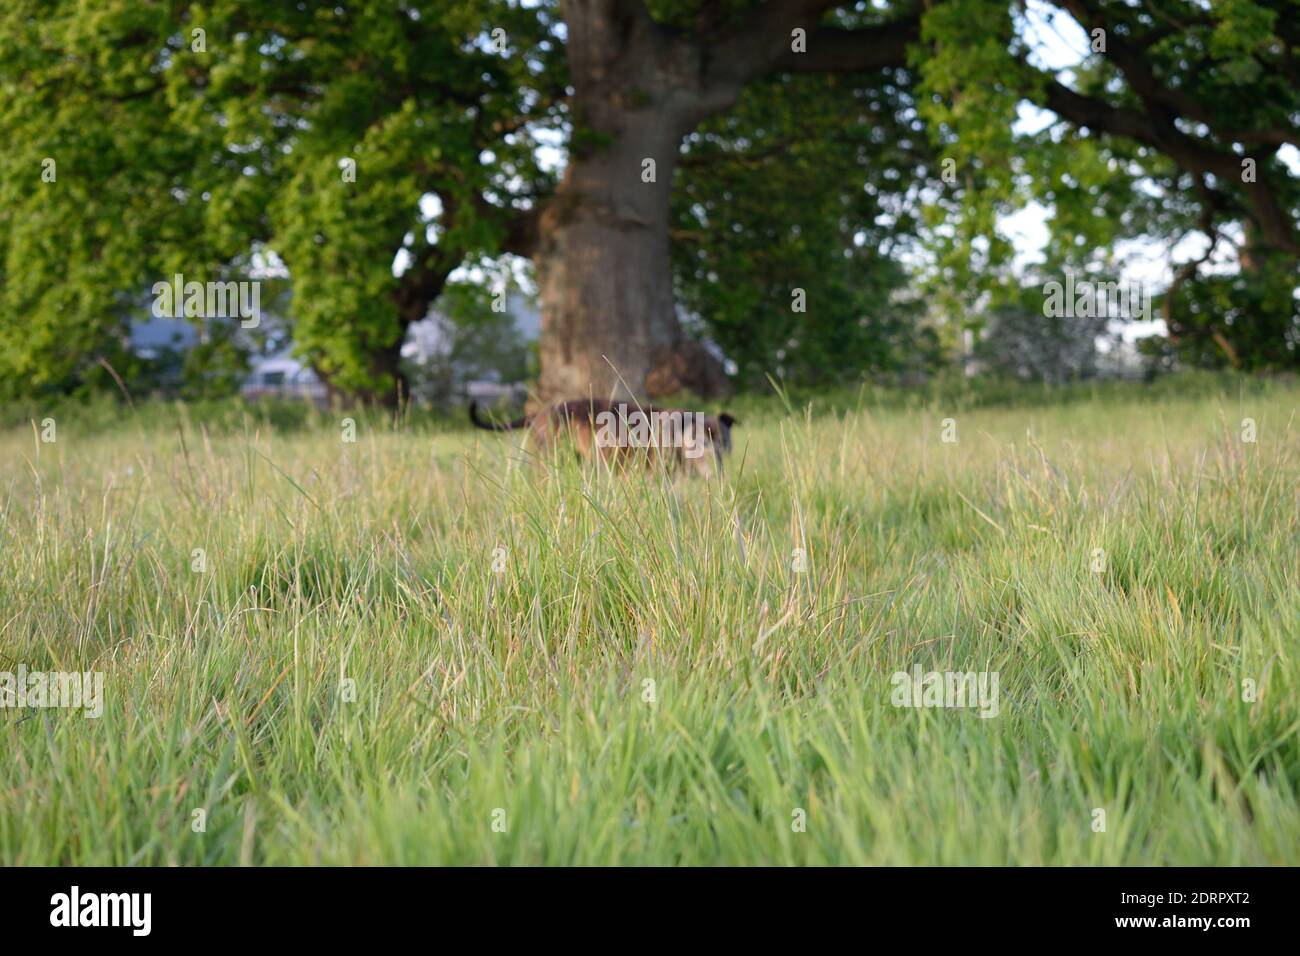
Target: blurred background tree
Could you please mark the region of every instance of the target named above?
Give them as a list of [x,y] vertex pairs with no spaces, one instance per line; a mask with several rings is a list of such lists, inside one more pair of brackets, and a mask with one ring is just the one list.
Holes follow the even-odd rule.
[[[738,386],[762,387],[769,373],[813,387],[872,378],[910,380],[961,354],[969,332],[988,349],[991,329],[1011,329],[1027,275],[1004,228],[1008,216],[1035,202],[1047,211],[1048,243],[1036,273],[1119,277],[1132,241],[1169,249],[1173,279],[1163,301],[1169,339],[1147,346],[1159,366],[1204,365],[1256,370],[1296,368],[1297,218],[1300,214],[1300,73],[1294,0],[1144,0],[950,0],[841,3],[813,0],[607,0],[639,30],[745,60],[744,41],[781,42],[774,68],[742,84],[733,107],[704,117],[682,141],[671,194],[671,284],[683,318],[732,360]],[[138,290],[180,271],[189,280],[248,279],[258,261],[284,264],[294,288],[290,330],[296,349],[341,395],[387,402],[409,386],[401,343],[471,262],[536,253],[542,213],[553,205],[566,163],[612,148],[576,114],[565,14],[557,3],[365,1],[323,7],[256,0],[148,3],[137,0],[9,0],[0,18],[0,332],[0,398],[101,390],[149,394],[161,388],[202,396],[229,391],[249,344],[215,335],[182,360],[136,356],[127,338]],[[1045,29],[1083,38],[1083,57],[1064,69],[1040,61]],[[464,348],[489,348],[494,320],[452,304],[444,313],[465,319]],[[621,109],[652,115],[659,107],[653,73]],[[810,25],[808,59],[788,55],[791,16]],[[906,65],[874,50],[905,35],[912,39]],[[766,16],[782,30],[751,31]]]

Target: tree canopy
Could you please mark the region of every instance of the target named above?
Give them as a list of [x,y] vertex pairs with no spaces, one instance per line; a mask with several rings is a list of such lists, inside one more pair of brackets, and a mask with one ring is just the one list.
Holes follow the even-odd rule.
[[[120,347],[123,322],[153,281],[178,273],[195,280],[246,277],[259,257],[278,257],[292,274],[296,345],[338,391],[377,396],[392,390],[405,327],[426,315],[456,269],[507,254],[535,256],[545,220],[565,216],[556,195],[575,163],[609,149],[609,135],[589,108],[591,29],[617,44],[643,29],[657,57],[610,57],[621,68],[642,70],[619,88],[625,115],[662,110],[664,72],[686,57],[707,81],[669,183],[675,295],[752,382],[779,366],[813,382],[856,368],[904,369],[934,345],[917,331],[919,306],[903,292],[921,242],[930,245],[929,292],[955,315],[999,285],[1010,302],[1011,243],[998,232],[999,216],[1033,199],[1050,208],[1052,233],[1044,270],[1104,268],[1120,240],[1145,235],[1170,243],[1197,231],[1218,248],[1239,248],[1238,291],[1198,275],[1203,256],[1181,262],[1164,314],[1192,360],[1297,364],[1295,298],[1300,182],[1280,153],[1300,145],[1300,70],[1294,0],[949,0],[836,3],[829,0],[628,0],[291,3],[248,0],[189,2],[10,0],[0,16],[0,223],[0,391],[64,390]],[[1036,63],[1031,24],[1054,18],[1083,27],[1090,55],[1064,72]],[[1050,112],[1056,121],[1030,132],[1015,122],[1026,103]],[[796,288],[807,296],[805,312],[791,307]]]

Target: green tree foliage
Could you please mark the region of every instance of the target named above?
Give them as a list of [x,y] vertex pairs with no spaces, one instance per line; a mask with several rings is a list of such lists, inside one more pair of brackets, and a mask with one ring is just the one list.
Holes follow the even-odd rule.
[[[954,0],[929,5],[916,58],[929,96],[922,101],[940,150],[956,156],[966,188],[950,199],[961,212],[934,234],[938,262],[935,285],[967,303],[992,292],[994,301],[1012,301],[1018,293],[999,255],[996,215],[1033,198],[1050,209],[1052,230],[1044,272],[1117,272],[1117,243],[1145,236],[1173,247],[1185,236],[1198,232],[1219,247],[1241,245],[1241,275],[1225,284],[1237,288],[1238,318],[1229,321],[1223,280],[1213,279],[1196,292],[1202,257],[1175,262],[1189,310],[1201,302],[1194,324],[1203,334],[1171,330],[1186,341],[1218,343],[1216,359],[1200,347],[1178,348],[1184,359],[1253,367],[1295,363],[1286,335],[1294,309],[1286,287],[1295,288],[1300,251],[1300,177],[1290,174],[1278,151],[1300,146],[1300,25],[1294,0],[1143,0],[1053,0],[1036,4],[1037,29],[1083,27],[1089,48],[1081,64],[1059,76],[1032,62],[1027,3],[998,0]],[[1022,100],[1053,111],[1060,120],[1047,129],[1015,136],[1009,121]],[[1273,263],[1267,271],[1249,266],[1262,258]]]
[[[72,386],[122,341],[125,318],[121,297],[179,271],[189,280],[247,279],[252,251],[271,248],[291,269],[295,286],[295,339],[319,370],[344,391],[383,393],[391,388],[404,326],[422,317],[453,269],[472,254],[507,247],[514,208],[550,182],[537,163],[532,121],[546,116],[563,95],[562,47],[553,36],[552,11],[495,0],[393,4],[390,0],[318,6],[244,0],[151,4],[128,0],[42,2],[17,0],[0,10],[0,125],[10,146],[0,158],[0,389],[64,389]],[[41,181],[46,158],[55,162],[55,180]]]
[[[0,361],[23,386],[61,390],[98,375],[101,357],[129,365],[120,346],[128,311],[114,306],[121,294],[179,271],[191,280],[247,278],[253,250],[273,250],[294,275],[295,343],[336,389],[380,394],[392,388],[405,326],[424,315],[455,267],[476,256],[524,248],[529,225],[525,216],[553,185],[538,159],[537,145],[571,135],[565,110],[563,48],[553,3],[525,7],[499,0],[455,3],[357,3],[321,8],[239,0],[147,6],[135,0],[108,0],[91,13],[69,2],[11,4],[0,22],[0,80],[9,94],[0,123],[21,146],[4,157],[2,322],[8,332]],[[833,379],[852,366],[895,366],[915,312],[889,301],[905,274],[886,257],[909,227],[909,213],[893,212],[890,226],[876,225],[890,194],[913,188],[892,134],[922,139],[898,119],[902,90],[885,88],[864,101],[847,79],[806,78],[788,93],[771,83],[723,131],[733,145],[801,134],[805,139],[788,170],[774,154],[761,170],[748,158],[694,178],[686,193],[700,196],[723,175],[750,172],[744,192],[762,183],[767,208],[715,210],[679,261],[683,294],[752,378],[779,362],[800,379]],[[755,3],[701,4],[678,2],[651,5],[662,23],[716,31],[752,13]],[[787,287],[801,282],[813,300],[794,322]],[[39,189],[40,160],[51,156],[59,178]],[[849,130],[839,130],[832,102],[856,114]],[[777,305],[757,297],[773,281],[782,287]],[[768,105],[782,109],[781,130],[769,129]],[[725,277],[723,286],[700,281],[708,273]]]
[[[407,326],[425,315],[459,265],[508,252],[529,254],[556,174],[538,148],[586,141],[580,117],[570,117],[561,5],[500,0],[371,0],[325,5],[256,1],[9,0],[0,11],[0,395],[113,384],[105,364],[122,372],[126,321],[140,290],[179,271],[191,280],[248,279],[257,255],[275,252],[294,276],[294,340],[337,389],[369,396],[391,395],[401,375],[397,352]],[[777,367],[805,382],[837,381],[863,368],[894,370],[930,351],[900,290],[914,232],[925,234],[934,260],[928,287],[950,316],[982,315],[974,303],[1013,303],[1020,293],[998,217],[1034,198],[1050,207],[1053,229],[1045,270],[1116,271],[1118,242],[1141,235],[1168,242],[1197,231],[1269,267],[1242,271],[1235,298],[1202,283],[1196,267],[1179,286],[1180,340],[1217,343],[1220,358],[1250,368],[1283,355],[1294,300],[1275,290],[1294,284],[1300,179],[1288,173],[1278,151],[1300,140],[1300,32],[1294,0],[1046,0],[1038,6],[1105,39],[1075,70],[1057,76],[1033,61],[1025,0],[944,0],[841,4],[798,0],[656,0],[647,4],[662,30],[706,44],[778,5],[847,32],[861,22],[922,16],[909,71],[776,76],[747,89],[734,110],[689,136],[677,175],[675,260],[678,294],[753,381]],[[1033,134],[1012,126],[1025,101],[1055,112],[1060,122]],[[790,310],[792,288],[806,290],[807,313]],[[1215,311],[1229,300],[1239,319]]]
[[1148,347],[1159,363],[1166,365],[1175,362],[1205,368],[1233,368],[1254,372],[1293,370],[1300,368],[1300,297],[1294,263],[1276,254],[1249,269],[1226,275],[1207,275],[1168,294],[1164,304],[1169,338]]
[[921,306],[909,293],[900,254],[915,248],[919,200],[932,169],[925,136],[912,107],[905,84],[890,76],[867,88],[849,77],[813,75],[752,86],[728,115],[708,123],[689,139],[675,181],[673,238],[679,301],[702,318],[707,331],[737,365],[739,384],[758,387],[771,372],[800,385],[824,385],[860,379],[864,374],[925,371],[937,361],[937,339],[921,326]]

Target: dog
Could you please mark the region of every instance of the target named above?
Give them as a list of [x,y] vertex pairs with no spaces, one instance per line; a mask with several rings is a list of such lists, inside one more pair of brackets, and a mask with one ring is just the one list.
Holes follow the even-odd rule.
[[500,423],[482,419],[476,401],[469,404],[470,421],[478,428],[497,432],[527,429],[540,450],[552,451],[566,436],[571,439],[579,459],[599,459],[608,464],[623,466],[638,458],[644,458],[647,467],[663,467],[671,473],[682,471],[702,475],[722,470],[723,455],[732,448],[731,430],[740,422],[726,411],[715,416],[691,411],[593,399],[554,401],[535,414]]

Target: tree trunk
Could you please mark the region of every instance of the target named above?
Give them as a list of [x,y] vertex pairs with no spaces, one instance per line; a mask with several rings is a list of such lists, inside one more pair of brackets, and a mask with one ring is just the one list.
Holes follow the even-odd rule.
[[371,363],[371,376],[378,381],[386,381],[390,384],[386,389],[373,391],[363,399],[384,408],[397,410],[408,402],[410,395],[409,381],[401,366],[401,350],[405,337],[406,327],[404,324],[402,334],[394,344],[374,354]]
[[400,366],[402,338],[394,345],[372,351],[369,356],[369,372],[376,381],[388,381],[387,387],[351,388],[341,387],[318,367],[314,365],[313,369],[326,388],[326,402],[330,407],[349,408],[359,406],[373,406],[398,411],[410,398],[409,380]]
[[[732,107],[747,82],[774,70],[798,72],[856,72],[905,64],[908,45],[920,36],[918,15],[858,30],[818,26],[832,0],[773,0],[756,7],[744,25],[723,27],[725,5],[705,4],[697,32],[657,25],[643,0],[560,0],[565,23],[573,124],[569,166],[555,196],[539,219],[535,256],[542,301],[540,398],[622,397],[653,398],[687,389],[709,398],[731,390],[719,361],[684,333],[676,317],[669,249],[670,192],[681,141],[702,119]],[[807,51],[791,46],[796,27],[812,34]],[[651,182],[646,160],[655,162]]]
[[[537,263],[542,306],[541,391],[544,398],[645,398],[651,372],[683,338],[675,313],[668,239],[669,191],[678,137],[654,112],[644,111],[629,118],[618,140],[605,149],[574,157],[552,203],[542,218]],[[655,182],[642,182],[642,159],[655,160]]]
[[[554,198],[539,218],[535,256],[542,301],[540,398],[622,397],[653,398],[687,390],[709,398],[731,391],[719,361],[684,333],[676,317],[669,249],[670,192],[681,140],[704,118],[731,108],[746,83],[777,69],[795,72],[855,72],[905,64],[908,45],[919,37],[918,15],[858,30],[818,26],[832,0],[773,0],[756,7],[743,26],[725,26],[725,5],[704,4],[697,32],[657,25],[643,0],[562,0],[573,119],[569,166]],[[807,52],[791,46],[796,27],[811,32]],[[646,160],[654,160],[653,182],[646,171]]]
[[728,385],[718,362],[685,334],[676,316],[669,248],[670,192],[681,140],[696,122],[681,94],[681,80],[648,18],[621,13],[613,0],[569,0],[566,17],[575,130],[567,172],[539,222],[539,242],[534,256],[541,294],[540,397],[543,401],[586,397],[646,399],[689,389],[705,396],[722,393]]

